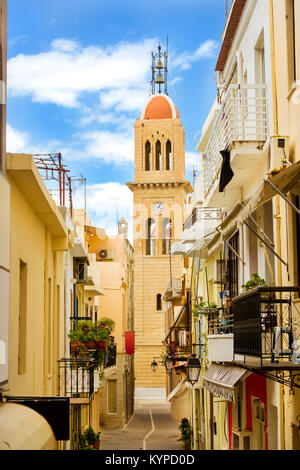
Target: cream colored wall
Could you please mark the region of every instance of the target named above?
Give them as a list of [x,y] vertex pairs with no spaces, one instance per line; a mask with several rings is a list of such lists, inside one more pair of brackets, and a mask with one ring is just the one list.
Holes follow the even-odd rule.
[[9,246],[10,242],[9,238],[10,230],[10,188],[9,183],[0,170],[0,223],[1,227],[0,234],[0,288],[1,308],[2,310],[0,324],[0,384],[6,382],[8,378],[8,346],[9,324],[9,270],[10,266],[9,261]]
[[[34,212],[21,192],[11,179],[11,198],[10,249],[11,277],[10,306],[9,385],[10,393],[14,395],[56,395],[56,380],[57,370],[56,361],[64,355],[64,256],[62,252],[53,252],[52,237],[39,218]],[[24,374],[18,374],[19,309],[19,273],[20,259],[27,264],[27,333],[26,356],[26,369]],[[48,287],[48,279],[51,279],[51,290],[49,298]],[[60,295],[57,299],[57,285],[60,289]],[[48,354],[50,354],[50,358],[48,362]],[[50,298],[50,309],[48,307]]]

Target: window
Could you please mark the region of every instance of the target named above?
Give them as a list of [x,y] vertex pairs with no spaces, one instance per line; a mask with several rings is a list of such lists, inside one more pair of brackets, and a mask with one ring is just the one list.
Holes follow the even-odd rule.
[[168,140],[166,144],[166,170],[171,170],[172,168],[172,149],[170,140]]
[[232,248],[227,246],[228,253],[227,258],[227,267],[225,277],[229,292],[229,296],[232,298],[238,295],[238,276],[239,262],[238,257],[235,253],[239,254],[239,232],[235,233],[228,241]]
[[146,255],[155,255],[155,236],[156,224],[154,219],[153,218],[149,218],[146,222]]
[[171,248],[172,234],[172,222],[170,218],[164,218],[163,221],[163,230],[162,249],[162,254],[167,254],[169,253]]
[[107,383],[107,412],[110,413],[117,413],[117,380],[108,380]]
[[159,140],[156,143],[156,168],[155,166],[156,171],[160,171],[161,169],[161,144]]
[[288,63],[288,67],[289,87],[291,88],[294,81],[296,81],[296,54],[295,31],[295,0],[286,0],[286,15],[287,27],[286,32],[287,30],[287,45]]
[[147,141],[145,145],[145,171],[150,171],[151,169],[151,145],[149,141]]
[[20,260],[20,264],[19,269],[20,269],[19,278],[19,333],[18,356],[18,374],[26,374],[26,361],[27,327],[27,264]]
[[157,311],[161,311],[162,309],[162,298],[161,294],[157,294],[156,299],[156,309]]

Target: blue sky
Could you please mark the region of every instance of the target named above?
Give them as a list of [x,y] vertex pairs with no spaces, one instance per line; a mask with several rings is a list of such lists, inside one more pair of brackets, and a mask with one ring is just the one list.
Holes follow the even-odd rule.
[[[187,178],[191,179],[193,163],[197,162],[195,135],[201,129],[216,95],[214,70],[225,20],[225,0],[84,0],[25,0],[8,0],[8,92],[7,121],[8,151],[24,153],[61,153],[72,174],[87,177],[87,202],[88,212],[93,224],[103,226],[111,233],[115,232],[117,219],[123,215],[129,219],[131,212],[131,194],[124,182],[133,180],[134,164],[133,128],[149,92],[151,50],[156,49],[159,41],[164,47],[167,33],[169,40],[169,94],[178,107],[186,134]],[[83,207],[82,191],[78,185],[74,197],[76,208]]]

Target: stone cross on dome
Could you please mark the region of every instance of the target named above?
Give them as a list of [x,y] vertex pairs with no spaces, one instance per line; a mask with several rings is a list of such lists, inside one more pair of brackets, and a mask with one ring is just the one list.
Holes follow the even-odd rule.
[[168,56],[168,37],[167,40],[167,47],[165,52],[162,52],[160,43],[159,42],[157,54],[152,52],[152,73],[151,88],[151,92],[154,96],[158,87],[158,93],[162,93],[162,85],[164,85],[164,94],[168,95],[167,90]]

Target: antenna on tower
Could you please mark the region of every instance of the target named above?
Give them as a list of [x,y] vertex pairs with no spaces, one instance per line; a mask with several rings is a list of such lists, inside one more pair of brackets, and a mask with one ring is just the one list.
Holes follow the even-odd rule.
[[158,53],[151,53],[152,57],[152,73],[151,88],[152,94],[156,94],[156,88],[158,85],[158,93],[162,93],[162,85],[164,85],[164,93],[167,94],[167,77],[168,67],[167,69],[168,61],[168,35],[167,38],[167,48],[165,52],[162,52],[160,42],[158,48]]

